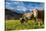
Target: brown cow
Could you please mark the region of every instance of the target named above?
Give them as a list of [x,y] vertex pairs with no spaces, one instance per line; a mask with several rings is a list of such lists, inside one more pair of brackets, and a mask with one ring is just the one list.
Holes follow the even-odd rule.
[[[44,23],[44,10],[37,10],[37,9],[34,9],[32,11],[33,13],[35,21],[40,21],[41,19],[43,22]],[[39,19],[37,20],[37,19]],[[40,20],[39,20],[40,19]]]

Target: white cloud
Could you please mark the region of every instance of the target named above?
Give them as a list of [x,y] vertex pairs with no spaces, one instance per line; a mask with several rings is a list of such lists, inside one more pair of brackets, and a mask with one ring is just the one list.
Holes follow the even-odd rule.
[[16,2],[12,2],[17,5],[18,4],[20,3],[17,1]]
[[43,10],[45,8],[43,7],[36,7],[35,9]]
[[10,0],[13,1],[19,1],[17,0]]
[[6,5],[8,5],[12,3],[6,2]]
[[11,3],[7,2],[6,3],[6,8],[9,9],[13,9],[15,8],[11,7]]
[[8,9],[15,9],[13,7],[7,6],[5,7]]
[[26,11],[28,9],[26,7],[22,6],[17,6],[17,10],[21,10]]

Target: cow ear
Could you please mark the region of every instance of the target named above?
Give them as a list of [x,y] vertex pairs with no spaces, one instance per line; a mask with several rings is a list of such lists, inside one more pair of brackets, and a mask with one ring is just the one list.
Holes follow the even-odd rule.
[[36,10],[38,10],[37,8]]
[[32,12],[33,12],[33,11],[32,10]]

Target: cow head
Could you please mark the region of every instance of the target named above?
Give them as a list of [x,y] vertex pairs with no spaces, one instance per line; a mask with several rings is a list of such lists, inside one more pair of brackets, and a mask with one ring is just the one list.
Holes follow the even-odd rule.
[[32,12],[34,17],[37,17],[38,13],[37,9],[33,9]]

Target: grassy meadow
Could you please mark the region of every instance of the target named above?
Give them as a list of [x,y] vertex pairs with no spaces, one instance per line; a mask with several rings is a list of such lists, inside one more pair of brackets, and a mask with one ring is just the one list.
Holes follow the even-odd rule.
[[41,20],[39,23],[39,21],[35,22],[34,20],[28,20],[28,22],[26,23],[21,24],[20,20],[6,20],[5,22],[6,26],[5,24],[6,30],[22,30],[33,29],[40,29],[44,28],[44,25]]

